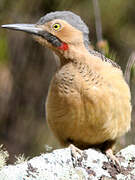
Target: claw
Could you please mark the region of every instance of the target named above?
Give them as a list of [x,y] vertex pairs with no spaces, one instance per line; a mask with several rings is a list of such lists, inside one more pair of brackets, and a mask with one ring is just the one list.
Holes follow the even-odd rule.
[[113,153],[113,150],[111,149],[107,149],[105,152],[107,157],[109,158],[107,159],[110,159],[116,167],[116,168],[118,171],[119,173],[121,170],[121,166],[119,161]]
[[71,153],[76,160],[77,158],[77,154],[78,152],[81,156],[83,151],[76,147],[72,144],[69,145],[69,146],[71,150]]

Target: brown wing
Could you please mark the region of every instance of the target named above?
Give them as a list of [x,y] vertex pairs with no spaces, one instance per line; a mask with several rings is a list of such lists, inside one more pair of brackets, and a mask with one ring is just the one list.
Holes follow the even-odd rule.
[[121,68],[117,63],[110,59],[104,56],[103,54],[91,49],[89,49],[89,52],[95,56],[96,56],[100,57],[102,61],[111,63],[113,66],[119,69],[121,69]]

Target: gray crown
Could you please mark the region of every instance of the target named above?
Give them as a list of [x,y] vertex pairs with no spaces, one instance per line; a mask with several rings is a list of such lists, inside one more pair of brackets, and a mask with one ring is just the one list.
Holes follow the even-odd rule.
[[45,23],[55,19],[61,19],[67,21],[68,23],[82,32],[84,37],[84,43],[87,48],[88,48],[89,44],[90,44],[89,39],[89,30],[87,26],[82,20],[83,19],[79,18],[81,17],[69,11],[55,11],[57,12],[53,12],[49,13],[42,17],[40,19],[37,23],[38,24],[45,24]]

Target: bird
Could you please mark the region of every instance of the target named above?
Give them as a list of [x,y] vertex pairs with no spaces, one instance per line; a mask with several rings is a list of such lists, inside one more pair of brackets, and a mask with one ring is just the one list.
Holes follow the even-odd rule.
[[60,63],[59,67],[52,78],[49,88],[46,103],[46,118],[50,128],[62,146],[66,147],[71,144],[78,149],[82,150],[94,147],[101,149],[111,160],[118,162],[113,152],[116,140],[130,130],[131,120],[131,99],[130,90],[124,78],[123,73],[119,65],[112,60],[107,58],[102,54],[94,50],[90,49],[89,30],[87,26],[81,18],[76,14],[70,11],[57,11],[48,13],[39,19],[36,24],[12,24],[2,25],[2,28],[6,28],[26,32],[32,34],[35,40],[45,47],[51,49],[59,58]]

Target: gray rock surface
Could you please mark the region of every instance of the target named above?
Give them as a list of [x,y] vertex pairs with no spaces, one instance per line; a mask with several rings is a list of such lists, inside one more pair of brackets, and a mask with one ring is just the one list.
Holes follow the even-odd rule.
[[131,145],[126,148],[122,150],[116,155],[120,161],[121,167],[121,172],[118,172],[116,168],[112,162],[110,162],[106,156],[98,150],[90,149],[83,151],[81,155],[79,154],[74,158],[72,154],[70,148],[61,149],[55,150],[51,153],[43,154],[28,161],[20,164],[4,166],[0,172],[0,180],[109,180],[113,179],[122,180],[135,180],[135,145]]

